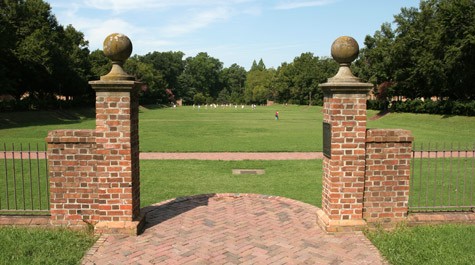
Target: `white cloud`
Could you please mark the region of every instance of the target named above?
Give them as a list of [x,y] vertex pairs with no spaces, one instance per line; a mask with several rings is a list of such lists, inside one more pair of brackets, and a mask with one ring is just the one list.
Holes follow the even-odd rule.
[[333,3],[336,1],[334,0],[308,0],[304,1],[300,0],[287,0],[285,1],[280,1],[275,7],[275,9],[285,10],[292,9],[307,7],[311,7],[328,5]]
[[89,46],[91,50],[102,49],[103,42],[106,37],[107,36],[112,33],[121,33],[126,35],[133,40],[142,34],[143,30],[139,29],[133,25],[124,20],[115,18],[106,20],[94,19],[81,18],[76,20],[74,27],[78,29],[84,33],[85,37],[89,42]]
[[[160,30],[163,35],[167,37],[171,37],[183,35],[207,26],[217,22],[226,20],[232,16],[233,12],[230,8],[224,7],[216,7],[216,8],[204,10],[204,11],[197,12],[197,14],[192,15],[188,14],[184,17],[179,20],[176,20],[169,25],[164,27]],[[196,12],[189,12],[194,14]]]
[[244,3],[257,1],[255,0],[230,0],[226,1],[220,0],[154,0],[84,0],[85,5],[92,8],[96,9],[105,10],[109,10],[113,11],[117,13],[129,11],[137,9],[164,9],[176,7],[188,8],[210,6],[227,6]]

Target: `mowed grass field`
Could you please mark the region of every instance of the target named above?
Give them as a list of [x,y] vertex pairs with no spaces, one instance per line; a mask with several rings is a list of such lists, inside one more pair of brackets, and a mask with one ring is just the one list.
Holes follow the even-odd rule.
[[[292,106],[275,105],[270,107],[257,107],[254,111],[249,106],[234,108],[206,108],[202,106],[199,110],[190,106],[173,108],[140,107],[140,146],[141,152],[277,152],[281,151],[296,152],[322,151],[322,107]],[[5,143],[7,150],[11,149],[11,144],[29,144],[44,146],[48,131],[59,129],[93,129],[95,125],[95,114],[93,109],[74,110],[0,113],[0,151]],[[461,144],[463,146],[472,146],[475,141],[475,117],[465,117],[459,116],[447,117],[439,115],[392,113],[377,120],[368,119],[368,128],[397,128],[411,130],[415,138],[415,143]],[[373,117],[378,112],[369,110],[368,118]],[[273,116],[278,110],[280,118],[277,122]]]
[[[193,152],[242,151],[321,151],[322,134],[322,107],[288,106],[259,107],[253,111],[247,106],[243,109],[194,109],[190,107],[157,109],[140,108],[140,142],[142,151]],[[142,160],[141,165],[141,205],[145,206],[172,198],[207,193],[255,193],[287,197],[321,207],[321,160],[281,161],[232,161],[164,160],[160,161]],[[475,246],[473,225],[447,225],[416,228],[403,227],[391,232],[380,231],[366,232],[368,236],[391,264],[470,264],[474,260]],[[0,256],[0,264],[76,264],[95,239],[92,235],[84,234],[72,235],[66,230],[39,231],[34,229],[16,228],[0,228],[0,241],[5,243]],[[16,150],[20,143],[44,146],[44,140],[49,130],[62,129],[93,129],[95,125],[94,109],[83,110],[0,113],[0,143],[7,143],[6,148],[11,149],[11,144],[16,143]],[[368,128],[399,128],[412,130],[417,143],[453,143],[471,147],[475,141],[475,117],[446,117],[435,115],[392,113],[377,120],[368,120]],[[266,170],[265,175],[231,175],[232,168],[261,168]],[[274,112],[279,110],[280,120],[274,121]],[[10,181],[3,183],[3,176],[0,183],[3,190]],[[376,111],[368,111],[368,117],[374,116]],[[20,167],[16,166],[17,176],[21,176]],[[18,207],[23,207],[23,203],[19,200]],[[17,198],[24,197],[20,191]],[[21,177],[17,184],[24,183]],[[440,192],[443,187],[436,186]],[[16,201],[9,201],[13,206]],[[61,249],[59,253],[52,252]]]

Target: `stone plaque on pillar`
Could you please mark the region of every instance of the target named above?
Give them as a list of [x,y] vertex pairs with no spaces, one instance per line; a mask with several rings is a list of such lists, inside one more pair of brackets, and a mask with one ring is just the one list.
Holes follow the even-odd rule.
[[345,36],[337,39],[333,44],[331,50],[332,57],[340,64],[339,73],[320,86],[324,93],[323,122],[324,145],[323,174],[322,209],[318,211],[318,223],[327,231],[332,232],[352,230],[361,230],[365,225],[362,211],[363,205],[365,162],[366,112],[366,100],[367,94],[373,85],[368,83],[363,83],[351,73],[350,66],[351,62],[357,58],[359,50],[358,44],[353,38]]
[[331,124],[327,122],[323,122],[323,155],[328,158],[331,158]]

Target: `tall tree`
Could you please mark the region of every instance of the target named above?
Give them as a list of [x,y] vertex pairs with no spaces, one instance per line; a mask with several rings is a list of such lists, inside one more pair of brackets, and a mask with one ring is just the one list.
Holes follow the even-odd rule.
[[49,4],[41,0],[23,0],[19,1],[9,0],[0,1],[0,31],[9,37],[1,39],[0,46],[4,47],[1,61],[6,65],[0,68],[0,77],[5,82],[7,90],[18,99],[26,93],[34,100],[41,103],[48,99],[55,100],[55,96],[60,95],[72,96],[77,95],[83,95],[87,90],[86,78],[88,74],[87,54],[89,53],[83,34],[77,31],[71,26],[65,28],[58,23],[55,17],[51,12],[51,8]]
[[197,93],[201,93],[205,96],[211,98],[216,99],[222,87],[220,76],[220,72],[222,71],[223,65],[219,60],[208,55],[207,53],[202,52],[193,57],[186,58],[186,66],[179,78],[180,86],[180,94],[188,100],[192,100],[193,96]]
[[180,97],[177,90],[178,86],[178,78],[184,70],[185,66],[185,62],[183,59],[184,53],[179,51],[175,52],[170,51],[168,52],[155,52],[149,53],[143,56],[141,60],[145,63],[151,64],[155,70],[157,70],[162,76],[166,83],[166,89],[170,89]]
[[248,73],[245,84],[244,96],[244,100],[248,103],[254,103],[261,104],[266,102],[266,100],[271,99],[273,100],[273,91],[274,89],[273,82],[275,74],[275,69],[266,69],[266,68],[261,58],[259,63],[254,66],[255,60],[253,66]]
[[403,8],[400,13],[395,16],[395,30],[390,30],[389,24],[385,24],[372,36],[367,36],[361,58],[356,67],[361,74],[368,80],[377,84],[390,83],[395,95],[416,98],[422,97],[427,98],[434,96],[459,100],[475,99],[475,90],[473,85],[475,81],[475,30],[475,4],[473,0],[462,0],[458,1],[444,0],[422,0],[418,8]]
[[292,63],[288,64],[286,63],[281,65],[278,70],[275,82],[277,90],[277,99],[281,102],[291,102],[295,104],[321,104],[323,99],[323,95],[319,87],[320,84],[326,81],[328,77],[330,77],[336,73],[337,65],[334,61],[326,58],[322,59],[315,57],[312,53],[308,52],[309,53],[303,53],[294,59]]
[[223,88],[220,93],[221,97],[222,98],[227,96],[227,102],[222,103],[243,103],[243,97],[245,84],[247,73],[244,67],[234,64],[228,68],[223,69],[221,73],[221,79],[223,83]]

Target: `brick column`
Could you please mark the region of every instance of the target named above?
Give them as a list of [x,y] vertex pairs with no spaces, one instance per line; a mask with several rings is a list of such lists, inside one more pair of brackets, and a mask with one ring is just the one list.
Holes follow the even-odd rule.
[[96,230],[135,230],[140,222],[140,186],[138,122],[138,82],[125,80],[117,81],[102,80],[89,82],[96,91],[96,133],[97,153],[104,157],[97,164],[100,221],[96,226]]
[[327,83],[320,86],[324,93],[323,122],[324,145],[322,207],[317,214],[319,225],[329,232],[352,230],[361,230],[366,224],[363,219],[363,199],[365,168],[366,107],[367,95],[373,84],[363,83],[351,73],[349,65],[358,55],[358,44],[351,37],[339,37],[332,46],[332,55],[336,61],[340,63],[340,69],[336,76],[329,79]]
[[367,131],[366,144],[366,169],[364,199],[363,218],[370,224],[376,224],[391,227],[396,223],[406,220],[408,210],[410,169],[411,155],[413,138],[410,131],[404,130],[371,129]]

